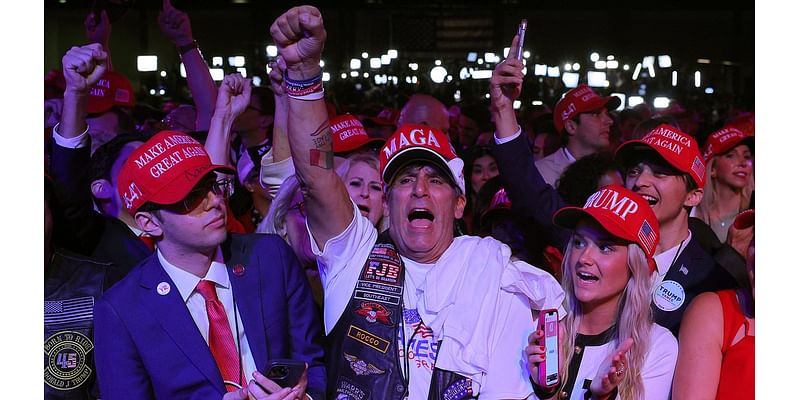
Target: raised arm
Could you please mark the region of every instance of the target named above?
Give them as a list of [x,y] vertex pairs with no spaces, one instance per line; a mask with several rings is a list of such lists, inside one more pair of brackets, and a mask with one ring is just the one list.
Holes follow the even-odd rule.
[[226,76],[223,80],[217,96],[215,110],[209,126],[209,132],[204,146],[214,164],[230,165],[230,133],[234,120],[249,106],[251,91],[251,80],[243,78],[239,73]]
[[283,76],[287,66],[280,55],[275,62],[271,63],[271,70],[269,75],[271,87],[274,94],[275,105],[273,126],[272,139],[273,162],[279,162],[290,157],[290,152],[288,134],[288,98],[283,87]]
[[[513,108],[513,102],[520,94],[524,76],[522,72],[523,64],[512,56],[506,59],[495,67],[490,83],[491,110],[496,126],[496,139],[492,141],[492,151],[496,159],[501,178],[511,201],[513,210],[521,216],[532,219],[547,232],[547,242],[563,250],[569,238],[569,231],[555,226],[552,222],[552,215],[559,209],[567,205],[560,197],[555,189],[546,183],[535,166],[533,158],[525,137],[520,131]],[[518,45],[518,37],[514,36],[509,54],[513,56]]]
[[322,248],[329,239],[344,231],[353,218],[353,206],[346,190],[334,170],[330,128],[322,88],[303,95],[302,88],[313,88],[313,82],[321,82],[321,69],[319,64],[326,37],[326,33],[320,12],[312,6],[300,6],[291,9],[276,19],[269,30],[287,67],[285,87],[292,86],[287,92],[289,109],[288,118],[289,143],[294,164],[306,204],[308,225],[318,246]]
[[61,119],[57,132],[65,138],[74,138],[81,134],[86,128],[85,118],[87,113],[88,96],[90,88],[97,83],[106,70],[105,62],[107,58],[107,54],[103,49],[101,44],[94,43],[81,47],[73,47],[62,57],[62,67],[66,83]]
[[100,44],[107,55],[105,62],[108,70],[114,70],[111,61],[111,54],[109,45],[109,41],[111,32],[111,22],[105,10],[103,8],[97,19],[93,10],[87,16],[84,22],[85,31],[89,43],[96,43]]
[[161,30],[173,43],[177,48],[186,71],[187,81],[197,112],[197,116],[195,124],[195,129],[200,131],[208,129],[213,112],[217,95],[217,89],[206,63],[202,56],[193,36],[188,15],[172,6],[170,0],[163,0],[162,10],[158,17],[158,23]]

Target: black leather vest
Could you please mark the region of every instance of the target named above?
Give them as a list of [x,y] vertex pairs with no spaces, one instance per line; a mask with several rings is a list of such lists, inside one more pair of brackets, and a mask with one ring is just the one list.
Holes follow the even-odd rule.
[[[367,399],[400,400],[407,396],[408,384],[403,376],[397,338],[401,328],[405,268],[387,231],[379,236],[364,265],[348,304],[329,336],[329,348],[327,365],[329,390],[328,397],[334,399],[344,399],[363,400]],[[471,380],[456,373],[434,368],[428,399],[459,400],[472,398]]]
[[78,255],[61,250],[55,252],[49,269],[45,274],[44,321],[44,364],[45,400],[66,399],[94,399],[98,397],[93,347],[93,306],[103,292],[108,268],[110,264],[95,262]]

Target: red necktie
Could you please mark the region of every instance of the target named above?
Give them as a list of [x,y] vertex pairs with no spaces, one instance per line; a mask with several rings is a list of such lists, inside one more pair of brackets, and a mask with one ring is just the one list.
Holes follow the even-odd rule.
[[240,385],[245,382],[244,375],[240,368],[238,353],[224,307],[218,299],[214,282],[207,280],[201,280],[198,284],[196,289],[202,295],[206,302],[206,306],[209,322],[209,328],[208,341],[209,347],[219,369],[228,392],[238,389],[238,387],[230,384]]

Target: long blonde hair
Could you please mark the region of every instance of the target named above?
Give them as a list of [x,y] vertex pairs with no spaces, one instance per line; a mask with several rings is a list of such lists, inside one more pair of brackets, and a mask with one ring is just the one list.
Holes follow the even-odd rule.
[[[712,221],[711,213],[712,205],[717,201],[718,185],[721,185],[716,178],[712,178],[712,170],[716,168],[716,159],[722,155],[712,157],[706,166],[706,173],[707,181],[704,190],[704,194],[702,199],[696,210],[696,217],[699,218],[709,225],[717,221]],[[739,193],[739,206],[735,213],[741,212],[749,208],[754,187],[754,174],[751,173],[744,188]]]
[[[653,322],[650,305],[651,275],[645,254],[637,244],[628,244],[627,265],[631,274],[620,298],[611,345],[615,349],[625,338],[632,337],[635,343],[627,353],[628,361],[626,367],[628,371],[620,383],[618,392],[621,399],[637,399],[644,398],[645,390],[641,374],[647,352],[650,346],[650,333]],[[560,392],[568,380],[570,359],[574,356],[575,342],[583,313],[580,302],[575,296],[573,283],[575,274],[575,266],[568,263],[572,250],[572,238],[565,252],[562,264],[563,276],[562,282],[568,314],[562,322],[566,334],[559,352],[563,361],[560,372],[561,378]]]
[[292,200],[300,189],[299,181],[295,175],[290,175],[281,185],[271,205],[267,214],[257,227],[255,232],[262,233],[271,233],[279,235],[288,243],[289,243],[286,225],[286,216]]

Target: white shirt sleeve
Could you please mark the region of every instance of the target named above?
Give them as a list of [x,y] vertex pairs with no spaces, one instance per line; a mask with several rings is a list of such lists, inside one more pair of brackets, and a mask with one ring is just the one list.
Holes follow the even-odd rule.
[[678,344],[676,339],[669,330],[657,324],[653,323],[653,328],[651,331],[651,345],[645,360],[644,366],[641,373],[645,390],[645,399],[650,400],[665,400],[669,398],[678,351]]
[[498,138],[496,131],[494,134],[494,139],[497,144],[502,144],[507,143],[515,139],[521,134],[522,130],[520,126],[518,126],[518,128],[516,132],[510,136],[505,138]]
[[281,161],[275,162],[273,160],[273,150],[271,149],[261,158],[260,169],[260,181],[262,186],[267,189],[271,198],[274,199],[282,183],[289,177],[295,174],[294,164],[292,158],[290,157]]
[[362,216],[355,204],[351,200],[354,218],[343,232],[327,241],[320,250],[306,222],[306,228],[310,237],[312,251],[317,257],[317,262],[325,298],[324,317],[326,336],[332,330],[348,303],[362,268],[377,239],[377,231],[367,218]]
[[53,137],[54,141],[58,146],[66,148],[74,149],[86,147],[90,144],[88,132],[89,128],[87,123],[86,129],[79,135],[73,138],[66,138],[57,132],[60,122],[53,127]]

